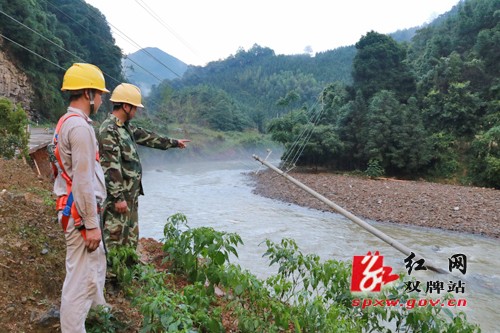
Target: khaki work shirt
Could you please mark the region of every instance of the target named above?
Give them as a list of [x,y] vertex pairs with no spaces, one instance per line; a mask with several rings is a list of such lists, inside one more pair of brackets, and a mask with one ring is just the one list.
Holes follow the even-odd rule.
[[[105,185],[104,174],[99,162],[96,158],[98,151],[98,144],[96,139],[95,132],[91,124],[92,120],[82,111],[76,108],[68,107],[68,113],[76,113],[78,116],[67,118],[59,130],[58,139],[58,147],[64,170],[72,180],[72,191],[75,204],[86,228],[91,229],[99,227],[99,219],[97,211],[97,202],[102,203],[106,197],[106,189]],[[54,192],[57,196],[66,195],[66,182],[60,174],[55,178],[54,188]]]

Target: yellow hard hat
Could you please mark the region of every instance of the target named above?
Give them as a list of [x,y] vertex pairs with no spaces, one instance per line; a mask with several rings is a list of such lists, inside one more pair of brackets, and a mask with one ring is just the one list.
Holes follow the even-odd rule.
[[96,66],[91,64],[85,63],[74,63],[66,72],[64,76],[61,91],[73,90],[90,89],[95,89],[107,93],[109,93],[105,86],[105,80],[102,71]]
[[141,93],[140,89],[136,86],[128,83],[122,83],[115,88],[111,96],[110,101],[117,103],[125,103],[133,105],[137,107],[145,107],[141,103]]

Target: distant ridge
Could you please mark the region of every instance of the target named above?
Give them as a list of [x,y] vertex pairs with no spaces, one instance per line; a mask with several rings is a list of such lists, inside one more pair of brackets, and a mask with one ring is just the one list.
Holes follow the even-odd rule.
[[188,65],[158,48],[154,47],[149,47],[137,51],[126,56],[122,61],[124,74],[128,81],[140,87],[144,95],[148,95],[151,89],[152,85],[157,85],[162,82],[157,79],[165,80],[168,79],[170,80],[181,77],[187,69]]

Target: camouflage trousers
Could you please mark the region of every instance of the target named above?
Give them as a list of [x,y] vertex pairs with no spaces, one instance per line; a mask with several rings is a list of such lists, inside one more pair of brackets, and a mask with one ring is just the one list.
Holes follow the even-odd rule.
[[138,214],[138,199],[131,201],[127,200],[128,209],[128,213],[121,214],[115,211],[114,202],[106,201],[103,214],[104,228],[104,235],[105,243],[108,249],[120,246],[129,246],[135,249],[137,248],[139,235]]

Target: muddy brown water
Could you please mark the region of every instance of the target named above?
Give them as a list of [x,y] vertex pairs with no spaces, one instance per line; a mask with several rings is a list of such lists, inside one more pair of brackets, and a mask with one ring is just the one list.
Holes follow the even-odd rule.
[[[163,236],[163,227],[169,215],[180,212],[187,215],[189,227],[208,226],[220,231],[235,232],[242,237],[244,244],[238,248],[239,257],[232,260],[261,279],[277,272],[277,267],[269,267],[267,260],[261,257],[266,250],[264,242],[266,238],[278,243],[284,238],[294,238],[303,254],[316,253],[324,260],[331,259],[351,261],[355,255],[363,255],[370,251],[379,251],[384,257],[384,264],[390,266],[397,272],[407,272],[403,261],[407,256],[340,215],[301,207],[266,198],[253,194],[251,181],[244,173],[259,170],[259,164],[249,156],[248,160],[225,162],[170,164],[165,167],[145,171],[143,184],[146,195],[140,198],[140,235],[160,240]],[[410,248],[444,270],[448,270],[448,258],[455,254],[465,254],[467,259],[467,270],[465,275],[455,270],[452,274],[439,274],[427,271],[413,271],[412,276],[424,286],[428,283],[443,282],[445,287],[450,283],[461,283],[464,287],[464,293],[456,293],[455,298],[466,299],[467,305],[461,308],[467,315],[469,321],[480,324],[483,332],[500,332],[497,323],[500,317],[500,242],[496,239],[440,230],[366,221],[372,225]],[[440,295],[428,294],[434,298]]]

